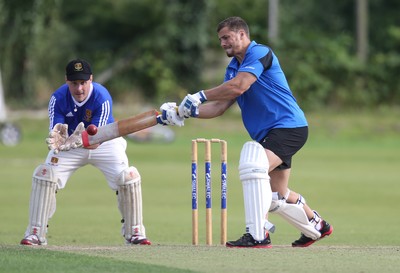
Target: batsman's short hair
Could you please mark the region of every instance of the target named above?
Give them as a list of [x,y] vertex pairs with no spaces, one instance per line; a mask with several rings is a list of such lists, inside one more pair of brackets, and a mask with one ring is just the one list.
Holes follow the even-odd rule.
[[220,22],[217,27],[217,32],[219,32],[222,28],[227,27],[229,28],[229,30],[236,32],[240,30],[244,30],[247,36],[250,37],[250,33],[249,28],[245,20],[240,17],[236,16],[232,16],[234,17],[229,17]]

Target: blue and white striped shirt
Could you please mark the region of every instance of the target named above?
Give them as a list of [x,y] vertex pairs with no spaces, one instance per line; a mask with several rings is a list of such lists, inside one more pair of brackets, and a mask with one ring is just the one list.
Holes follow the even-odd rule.
[[92,123],[98,127],[114,122],[114,119],[112,115],[112,100],[111,96],[106,88],[100,84],[93,82],[90,92],[86,100],[80,103],[76,102],[73,98],[70,92],[67,83],[58,88],[51,96],[48,107],[48,112],[50,124],[49,125],[49,130],[51,130],[56,123],[68,124],[68,133],[72,134],[79,123],[83,121],[85,128]]

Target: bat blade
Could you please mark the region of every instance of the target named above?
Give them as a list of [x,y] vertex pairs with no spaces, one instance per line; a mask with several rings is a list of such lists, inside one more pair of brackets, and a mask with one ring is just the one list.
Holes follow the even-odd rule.
[[159,113],[157,110],[153,109],[131,117],[121,120],[115,122],[104,126],[98,127],[98,131],[96,135],[91,136],[85,131],[82,132],[82,139],[83,147],[86,147],[106,141],[122,136],[123,136],[145,129],[157,125],[157,116]]

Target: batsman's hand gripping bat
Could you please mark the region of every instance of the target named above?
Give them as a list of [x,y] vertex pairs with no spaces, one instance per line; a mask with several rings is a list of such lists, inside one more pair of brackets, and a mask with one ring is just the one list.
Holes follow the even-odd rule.
[[161,113],[154,109],[153,109],[134,116],[111,123],[97,128],[97,133],[94,135],[89,135],[87,131],[85,130],[81,132],[82,147],[88,147],[92,145],[101,143],[118,137],[127,135],[150,127],[154,126],[158,123],[157,120],[157,116]]

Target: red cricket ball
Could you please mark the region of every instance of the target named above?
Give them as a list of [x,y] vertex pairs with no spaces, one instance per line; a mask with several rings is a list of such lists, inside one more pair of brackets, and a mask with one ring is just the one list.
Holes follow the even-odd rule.
[[97,134],[98,129],[94,124],[90,124],[86,129],[87,133],[92,136]]

